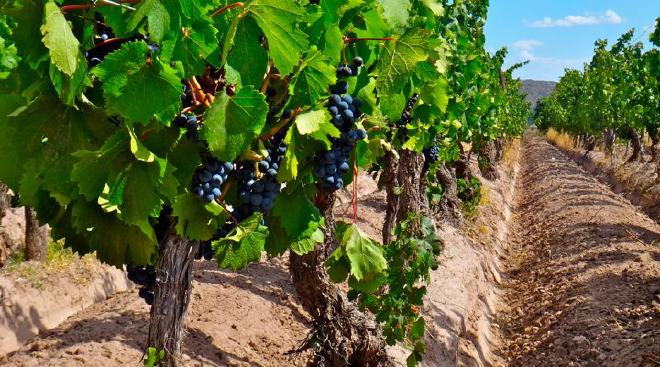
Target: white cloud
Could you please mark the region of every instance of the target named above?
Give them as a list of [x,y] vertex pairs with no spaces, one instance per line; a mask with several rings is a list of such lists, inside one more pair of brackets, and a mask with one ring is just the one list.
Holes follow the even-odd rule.
[[542,42],[541,42],[537,40],[520,40],[511,44],[511,47],[518,50],[529,51],[533,50],[533,49],[542,45]]
[[510,45],[512,49],[517,50],[517,53],[513,55],[516,62],[529,61],[533,64],[560,67],[580,69],[584,63],[590,60],[587,58],[583,58],[567,59],[537,56],[534,51],[537,48],[543,45],[541,41],[530,39],[525,40],[518,40]]
[[558,27],[571,27],[577,25],[587,25],[610,24],[619,24],[623,22],[623,18],[614,11],[612,10],[606,10],[604,14],[595,15],[591,14],[579,15],[569,15],[559,19],[554,19],[550,17],[545,17],[541,20],[537,20],[529,23],[529,26],[537,28]]

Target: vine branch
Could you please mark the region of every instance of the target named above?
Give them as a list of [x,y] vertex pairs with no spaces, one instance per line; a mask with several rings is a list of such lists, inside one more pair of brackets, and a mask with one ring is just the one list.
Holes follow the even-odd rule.
[[235,3],[226,5],[217,10],[213,13],[212,12],[211,17],[215,17],[230,9],[238,7],[243,7],[244,5],[245,4],[241,2],[237,2]]

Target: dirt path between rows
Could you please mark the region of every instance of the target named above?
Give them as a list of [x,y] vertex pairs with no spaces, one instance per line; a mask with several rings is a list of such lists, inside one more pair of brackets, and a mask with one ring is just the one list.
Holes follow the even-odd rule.
[[503,353],[511,366],[660,366],[660,226],[637,210],[629,202],[612,192],[541,137],[528,132],[523,143],[520,177],[517,182],[513,221],[505,277],[505,292],[502,303],[509,306],[499,314],[504,344]]

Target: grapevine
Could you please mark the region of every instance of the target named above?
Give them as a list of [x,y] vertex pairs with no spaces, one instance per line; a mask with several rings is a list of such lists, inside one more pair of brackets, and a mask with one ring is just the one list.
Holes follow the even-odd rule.
[[628,31],[610,46],[606,40],[597,40],[591,61],[584,66],[583,70],[566,70],[552,95],[540,101],[535,112],[535,124],[543,130],[550,128],[573,135],[582,143],[588,152],[593,149],[596,141],[602,141],[606,152],[611,153],[616,136],[630,140],[633,146],[633,152],[628,160],[633,161],[641,159],[642,143],[642,136],[647,135],[651,140],[653,160],[659,158],[655,147],[660,140],[660,103],[657,97],[658,83],[658,47],[660,43],[657,37],[660,21],[656,21],[656,31],[649,36],[654,47],[644,52],[642,43],[633,41],[634,31]]
[[[365,299],[384,296],[379,286],[392,286],[397,279],[389,270],[401,265],[389,249],[369,238],[354,225],[335,223],[332,214],[334,192],[346,186],[360,170],[382,171],[384,157],[401,157],[401,168],[427,151],[429,173],[412,179],[431,186],[434,167],[456,162],[462,144],[512,137],[522,132],[519,118],[526,110],[511,87],[498,85],[502,59],[487,53],[481,36],[488,6],[482,2],[413,2],[403,9],[394,2],[351,2],[335,7],[317,1],[255,0],[222,4],[205,0],[190,2],[129,1],[97,2],[9,1],[2,5],[0,62],[0,148],[10,156],[0,162],[0,180],[20,195],[21,204],[35,208],[41,221],[50,225],[56,238],[82,253],[95,251],[100,260],[127,269],[129,278],[141,287],[137,293],[153,306],[147,344],[166,353],[154,363],[176,366],[181,355],[181,335],[191,290],[194,258],[214,259],[219,267],[237,270],[261,259],[263,251],[274,257],[287,252],[321,266],[291,269],[292,278],[322,282],[343,277]],[[341,326],[314,310],[316,331],[339,337],[335,344],[308,344],[324,360],[386,362],[385,351],[380,330],[364,326],[373,315],[352,309],[341,288],[325,284],[317,298],[345,323]],[[398,230],[396,247],[427,233]],[[405,224],[409,214],[417,218],[423,206],[403,208],[397,222]],[[342,327],[360,336],[341,340]],[[368,249],[369,256],[354,256],[356,248]],[[415,280],[428,280],[424,271],[412,274]],[[399,333],[389,322],[381,321],[388,332]],[[354,221],[358,218],[356,190],[354,194]],[[403,297],[401,301],[419,307],[419,302]],[[422,349],[417,348],[414,360],[419,361]]]

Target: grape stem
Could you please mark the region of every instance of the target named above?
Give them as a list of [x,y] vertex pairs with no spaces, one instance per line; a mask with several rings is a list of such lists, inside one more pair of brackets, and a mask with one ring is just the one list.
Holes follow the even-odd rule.
[[269,60],[268,71],[264,79],[260,88],[260,93],[265,94],[269,85],[269,84],[272,74],[271,74],[273,70],[273,65],[272,60]]
[[228,181],[226,182],[222,188],[222,192],[221,196],[217,197],[215,201],[218,205],[219,205],[226,211],[233,222],[237,225],[240,223],[238,221],[227,208],[225,202],[224,204],[224,200],[230,189],[234,181],[234,177],[230,177]]
[[298,107],[293,110],[290,118],[286,119],[282,119],[265,134],[258,139],[262,141],[267,141],[275,135],[282,129],[287,126],[290,122],[294,120],[296,116],[302,112],[302,109]]
[[391,37],[381,38],[373,38],[369,37],[365,38],[350,38],[346,37],[345,36],[344,41],[345,44],[353,42],[362,41],[370,41],[374,40],[381,41],[393,41],[396,39]]
[[151,134],[151,133],[155,131],[155,129],[153,128],[151,128],[146,130],[140,135],[139,140],[141,141],[145,141]]
[[226,5],[217,10],[213,13],[212,12],[211,17],[215,17],[221,14],[227,10],[238,7],[243,7],[244,5],[245,4],[241,2],[237,2],[235,3]]
[[357,215],[358,211],[357,202],[358,180],[358,174],[357,157],[358,153],[356,148],[358,144],[354,144],[354,151],[353,174],[353,195],[352,199],[353,213],[353,220],[354,224],[357,224]]
[[61,7],[61,11],[64,12],[76,10],[82,10],[87,9],[104,6],[119,6],[131,10],[137,10],[134,8],[123,4],[126,3],[135,4],[141,1],[139,0],[122,0],[116,1],[102,0],[99,5],[95,3],[93,4],[84,4],[66,5]]

